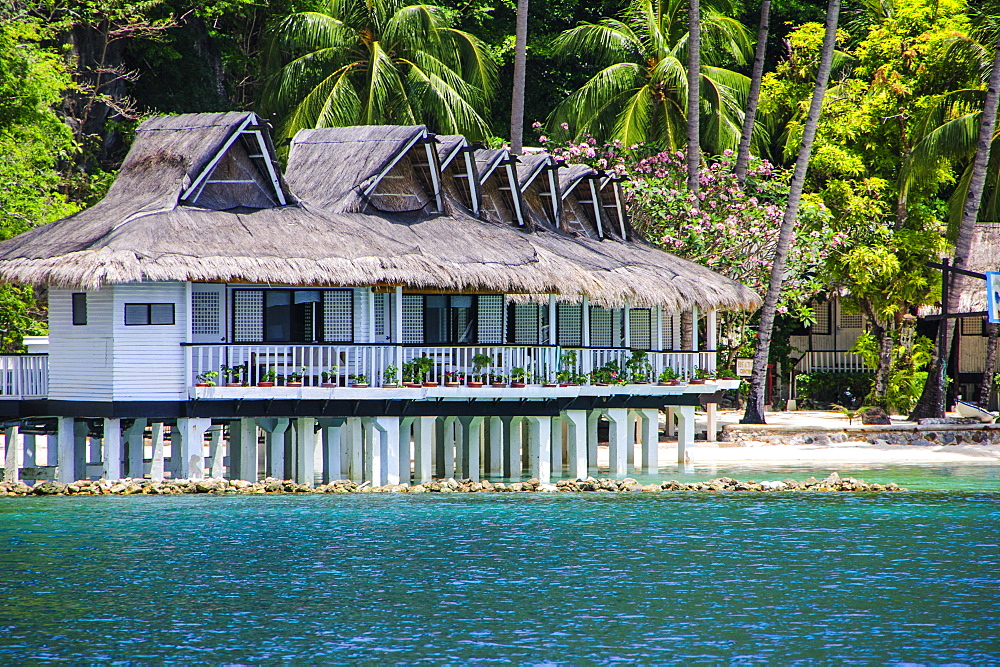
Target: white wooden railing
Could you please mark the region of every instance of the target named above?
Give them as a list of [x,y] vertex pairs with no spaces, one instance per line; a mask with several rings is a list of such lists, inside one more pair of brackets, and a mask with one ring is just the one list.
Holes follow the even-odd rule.
[[[208,373],[217,373],[210,380],[222,386],[231,381],[254,385],[269,377],[275,377],[279,385],[298,380],[305,386],[319,386],[323,383],[346,387],[362,375],[373,386],[386,382],[386,370],[395,366],[396,381],[409,379],[403,375],[416,361],[429,359],[423,380],[442,383],[451,380],[509,381],[522,374],[528,383],[553,382],[572,374],[574,381],[581,381],[594,370],[613,364],[619,369],[626,369],[635,352],[627,349],[583,348],[565,348],[546,346],[507,345],[433,346],[357,345],[198,344],[185,346],[192,382]],[[685,379],[689,379],[699,367],[711,370],[715,367],[715,352],[647,352],[645,361],[650,379],[654,381],[665,368],[669,367]],[[225,372],[227,367],[241,369],[235,374]]]
[[800,373],[821,372],[872,372],[875,370],[864,363],[863,359],[859,355],[846,351],[806,351],[796,365],[796,371]]
[[0,397],[20,399],[43,398],[47,396],[48,390],[48,357],[44,354],[26,354],[22,355],[0,355]]

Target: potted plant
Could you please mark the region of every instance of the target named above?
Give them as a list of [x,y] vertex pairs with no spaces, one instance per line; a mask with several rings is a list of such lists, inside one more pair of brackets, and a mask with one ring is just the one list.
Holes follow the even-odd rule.
[[437,387],[439,382],[427,380],[428,375],[434,367],[434,360],[429,357],[419,357],[412,360],[416,370],[415,375],[415,382],[419,385],[421,384],[426,387]]
[[705,384],[706,380],[712,377],[710,372],[705,369],[697,368],[693,377],[690,381],[690,384]]
[[275,368],[271,368],[261,375],[257,385],[259,387],[274,387],[277,378],[277,374]]
[[302,367],[300,371],[293,372],[289,374],[286,382],[286,386],[293,387],[301,387],[303,384],[302,379],[306,371],[306,367]]
[[733,380],[737,379],[736,373],[733,369],[729,368],[724,368],[717,371],[717,378],[725,380]]
[[496,373],[490,373],[488,377],[489,377],[490,386],[494,388],[506,388],[507,386],[508,378],[504,374]]
[[209,387],[216,386],[215,378],[219,377],[219,373],[215,371],[208,371],[197,375],[196,387]]
[[662,370],[658,377],[658,384],[662,386],[676,386],[680,384],[679,376],[669,365]]
[[247,385],[246,378],[247,364],[242,364],[231,367],[227,365],[220,366],[221,376],[227,387],[239,387]]
[[418,387],[422,385],[416,381],[417,377],[417,365],[412,361],[408,362],[405,362],[402,367],[402,383],[403,387]]
[[524,368],[519,367],[511,368],[511,382],[510,386],[513,388],[524,388],[526,385],[526,379],[527,373]]
[[369,381],[366,375],[362,374],[351,374],[348,379],[352,382],[352,387],[357,388],[367,388],[369,385]]
[[339,376],[338,367],[335,366],[330,369],[322,371],[321,376],[322,380],[321,387],[328,388],[332,388],[338,386],[337,380]]
[[646,351],[640,350],[634,350],[625,364],[625,368],[627,372],[627,380],[633,383],[640,384],[648,384],[652,373],[652,366],[648,361],[648,355]]
[[467,386],[472,387],[482,387],[483,383],[486,379],[484,371],[491,366],[493,362],[490,356],[483,354],[477,354],[472,357],[473,368],[471,376]]
[[454,388],[459,387],[462,380],[464,380],[464,376],[461,372],[455,371],[450,371],[445,373],[445,386],[447,387]]
[[389,365],[384,369],[382,386],[385,388],[398,388],[398,368],[393,365]]

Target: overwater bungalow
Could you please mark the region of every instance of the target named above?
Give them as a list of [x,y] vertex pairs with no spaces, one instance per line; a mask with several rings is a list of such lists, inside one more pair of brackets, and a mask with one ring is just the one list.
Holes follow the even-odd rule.
[[[658,413],[667,408],[676,420],[680,458],[694,437],[694,406],[713,402],[736,380],[690,382],[699,369],[715,369],[715,315],[718,310],[755,308],[759,296],[719,274],[656,249],[629,228],[616,181],[587,168],[563,168],[545,154],[517,159],[470,144],[460,137],[437,138],[422,127],[359,127],[300,131],[291,143],[286,170],[280,169],[266,124],[251,112],[154,117],[140,125],[132,148],[107,196],[93,207],[0,244],[0,279],[48,289],[48,345],[36,340],[28,354],[0,357],[0,418],[5,422],[7,475],[56,479],[220,476],[256,481],[261,474],[308,483],[346,478],[382,485],[455,476],[473,479],[583,477],[597,469],[598,422],[609,422],[609,474],[657,470]],[[683,312],[700,322],[686,339],[680,335]],[[655,382],[669,368],[684,382]],[[638,431],[641,456],[629,461]]]

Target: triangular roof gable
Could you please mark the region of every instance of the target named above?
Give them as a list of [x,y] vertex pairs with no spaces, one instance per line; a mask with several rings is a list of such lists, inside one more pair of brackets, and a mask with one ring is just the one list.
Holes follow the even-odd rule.
[[[290,150],[286,176],[294,191],[307,202],[332,211],[359,212],[367,209],[397,211],[407,210],[379,205],[378,199],[391,193],[378,192],[395,169],[411,162],[408,157],[413,151],[420,151],[428,182],[424,195],[440,212],[440,172],[436,153],[428,141],[430,137],[425,126],[360,126],[347,128],[325,128],[299,131],[293,139]],[[405,198],[408,194],[401,191],[394,196]],[[426,208],[426,204],[411,209]]]
[[610,176],[606,175],[600,182],[599,193],[602,204],[601,208],[602,220],[609,232],[621,235],[622,240],[628,240],[629,225],[624,203],[621,193],[620,183],[626,179],[622,177]]
[[443,186],[451,195],[459,200],[463,206],[478,217],[481,206],[481,188],[470,142],[462,135],[440,135],[436,137],[438,142],[437,150]]
[[[491,209],[496,213],[494,222],[513,223],[520,227],[525,226],[525,213],[518,182],[516,167],[516,159],[505,149],[480,149],[475,151],[475,160],[481,192],[483,213]],[[494,197],[503,196],[504,191],[509,200],[502,203],[509,210],[514,219],[508,220],[500,213],[496,203],[491,201]]]
[[223,142],[212,151],[206,151],[202,158],[203,164],[180,196],[181,203],[217,210],[225,210],[242,207],[255,208],[268,208],[288,204],[288,199],[282,187],[280,172],[268,129],[254,113],[247,113],[230,125],[228,134]]
[[[601,204],[597,181],[599,175],[597,171],[584,164],[572,164],[564,171],[559,173],[559,184],[561,197],[564,201],[561,211],[562,217],[560,224],[566,231],[577,231],[603,240],[607,234],[603,227]],[[583,215],[585,220],[576,220],[574,225],[568,218],[572,216],[577,217],[578,213]]]
[[[517,170],[521,193],[528,205],[529,210],[533,210],[535,214],[551,225],[558,225],[561,215],[561,199],[558,192],[558,185],[556,171],[562,165],[554,160],[549,154],[543,152],[519,156],[519,166]],[[536,210],[539,205],[532,205],[531,200],[536,200],[540,202],[543,210]]]

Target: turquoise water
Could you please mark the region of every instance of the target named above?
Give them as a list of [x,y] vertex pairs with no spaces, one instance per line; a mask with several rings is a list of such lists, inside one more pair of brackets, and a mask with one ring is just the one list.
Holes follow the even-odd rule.
[[[966,469],[961,486],[983,490],[859,495],[733,494],[522,494],[221,497],[217,496],[0,499],[0,664],[41,661],[231,663],[319,662],[436,663],[495,662],[540,663],[787,662],[971,664],[1000,663],[1000,500],[994,468]],[[927,469],[923,477],[948,479],[947,470]],[[781,478],[783,471],[770,469],[760,479]],[[893,481],[889,471],[871,481]]]

